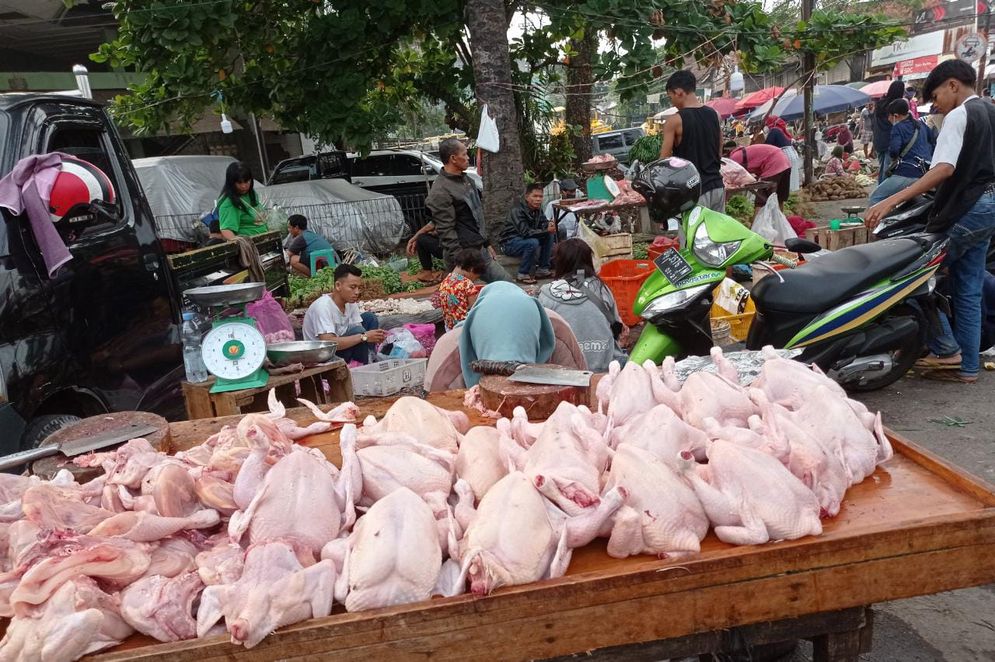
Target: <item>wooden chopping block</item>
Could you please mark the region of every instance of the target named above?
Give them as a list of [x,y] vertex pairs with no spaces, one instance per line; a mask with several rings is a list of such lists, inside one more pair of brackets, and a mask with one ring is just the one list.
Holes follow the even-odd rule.
[[577,405],[590,405],[591,387],[531,384],[511,381],[507,377],[498,375],[484,375],[479,382],[481,401],[487,409],[499,412],[504,416],[510,418],[516,406],[524,407],[530,421],[546,419],[554,412],[560,402],[567,401]]
[[[42,445],[58,444],[83,437],[102,434],[113,429],[133,424],[153,426],[157,430],[143,437],[157,450],[168,453],[170,449],[169,442],[169,423],[162,417],[148,412],[128,411],[98,415],[84,419],[77,423],[57,431],[45,439]],[[29,473],[51,480],[60,469],[68,469],[79,483],[87,482],[104,473],[101,467],[77,467],[60,454],[34,461],[29,468]],[[113,446],[102,452],[114,450]]]

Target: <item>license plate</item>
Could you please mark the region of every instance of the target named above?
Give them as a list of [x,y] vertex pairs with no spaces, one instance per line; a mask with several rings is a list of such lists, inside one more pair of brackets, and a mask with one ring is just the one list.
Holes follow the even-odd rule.
[[681,254],[675,248],[669,248],[658,256],[654,261],[655,266],[660,272],[672,285],[676,286],[693,272],[693,268]]

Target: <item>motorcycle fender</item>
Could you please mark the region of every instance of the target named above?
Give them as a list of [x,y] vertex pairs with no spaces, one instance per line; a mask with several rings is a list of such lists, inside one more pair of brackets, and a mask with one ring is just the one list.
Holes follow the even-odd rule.
[[674,292],[705,284],[711,282],[717,285],[725,278],[726,272],[722,270],[703,269],[691,274],[681,281],[678,286],[672,285],[659,270],[654,269],[640,287],[633,305],[633,312],[639,316],[651,302],[661,297]]
[[674,338],[662,332],[654,324],[646,324],[636,344],[631,351],[629,360],[641,364],[648,359],[659,365],[668,356],[678,356],[681,352],[681,347]]

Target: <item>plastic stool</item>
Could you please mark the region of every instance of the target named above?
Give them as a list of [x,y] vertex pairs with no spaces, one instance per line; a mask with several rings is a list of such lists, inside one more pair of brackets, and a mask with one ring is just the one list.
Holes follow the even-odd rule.
[[310,270],[312,275],[315,273],[318,260],[323,258],[327,262],[327,266],[334,268],[337,264],[335,254],[333,249],[323,249],[310,253]]

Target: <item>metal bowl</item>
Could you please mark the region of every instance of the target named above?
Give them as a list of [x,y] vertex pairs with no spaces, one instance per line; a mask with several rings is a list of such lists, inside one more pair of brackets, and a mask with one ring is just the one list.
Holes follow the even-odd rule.
[[328,362],[336,357],[337,342],[331,341],[294,341],[290,342],[273,343],[267,346],[267,355],[270,361],[276,366],[288,365],[294,363],[302,363],[306,365],[318,364]]
[[186,290],[182,293],[191,303],[203,307],[212,307],[252,302],[262,297],[265,290],[265,283],[243,283],[241,284],[206,286]]

